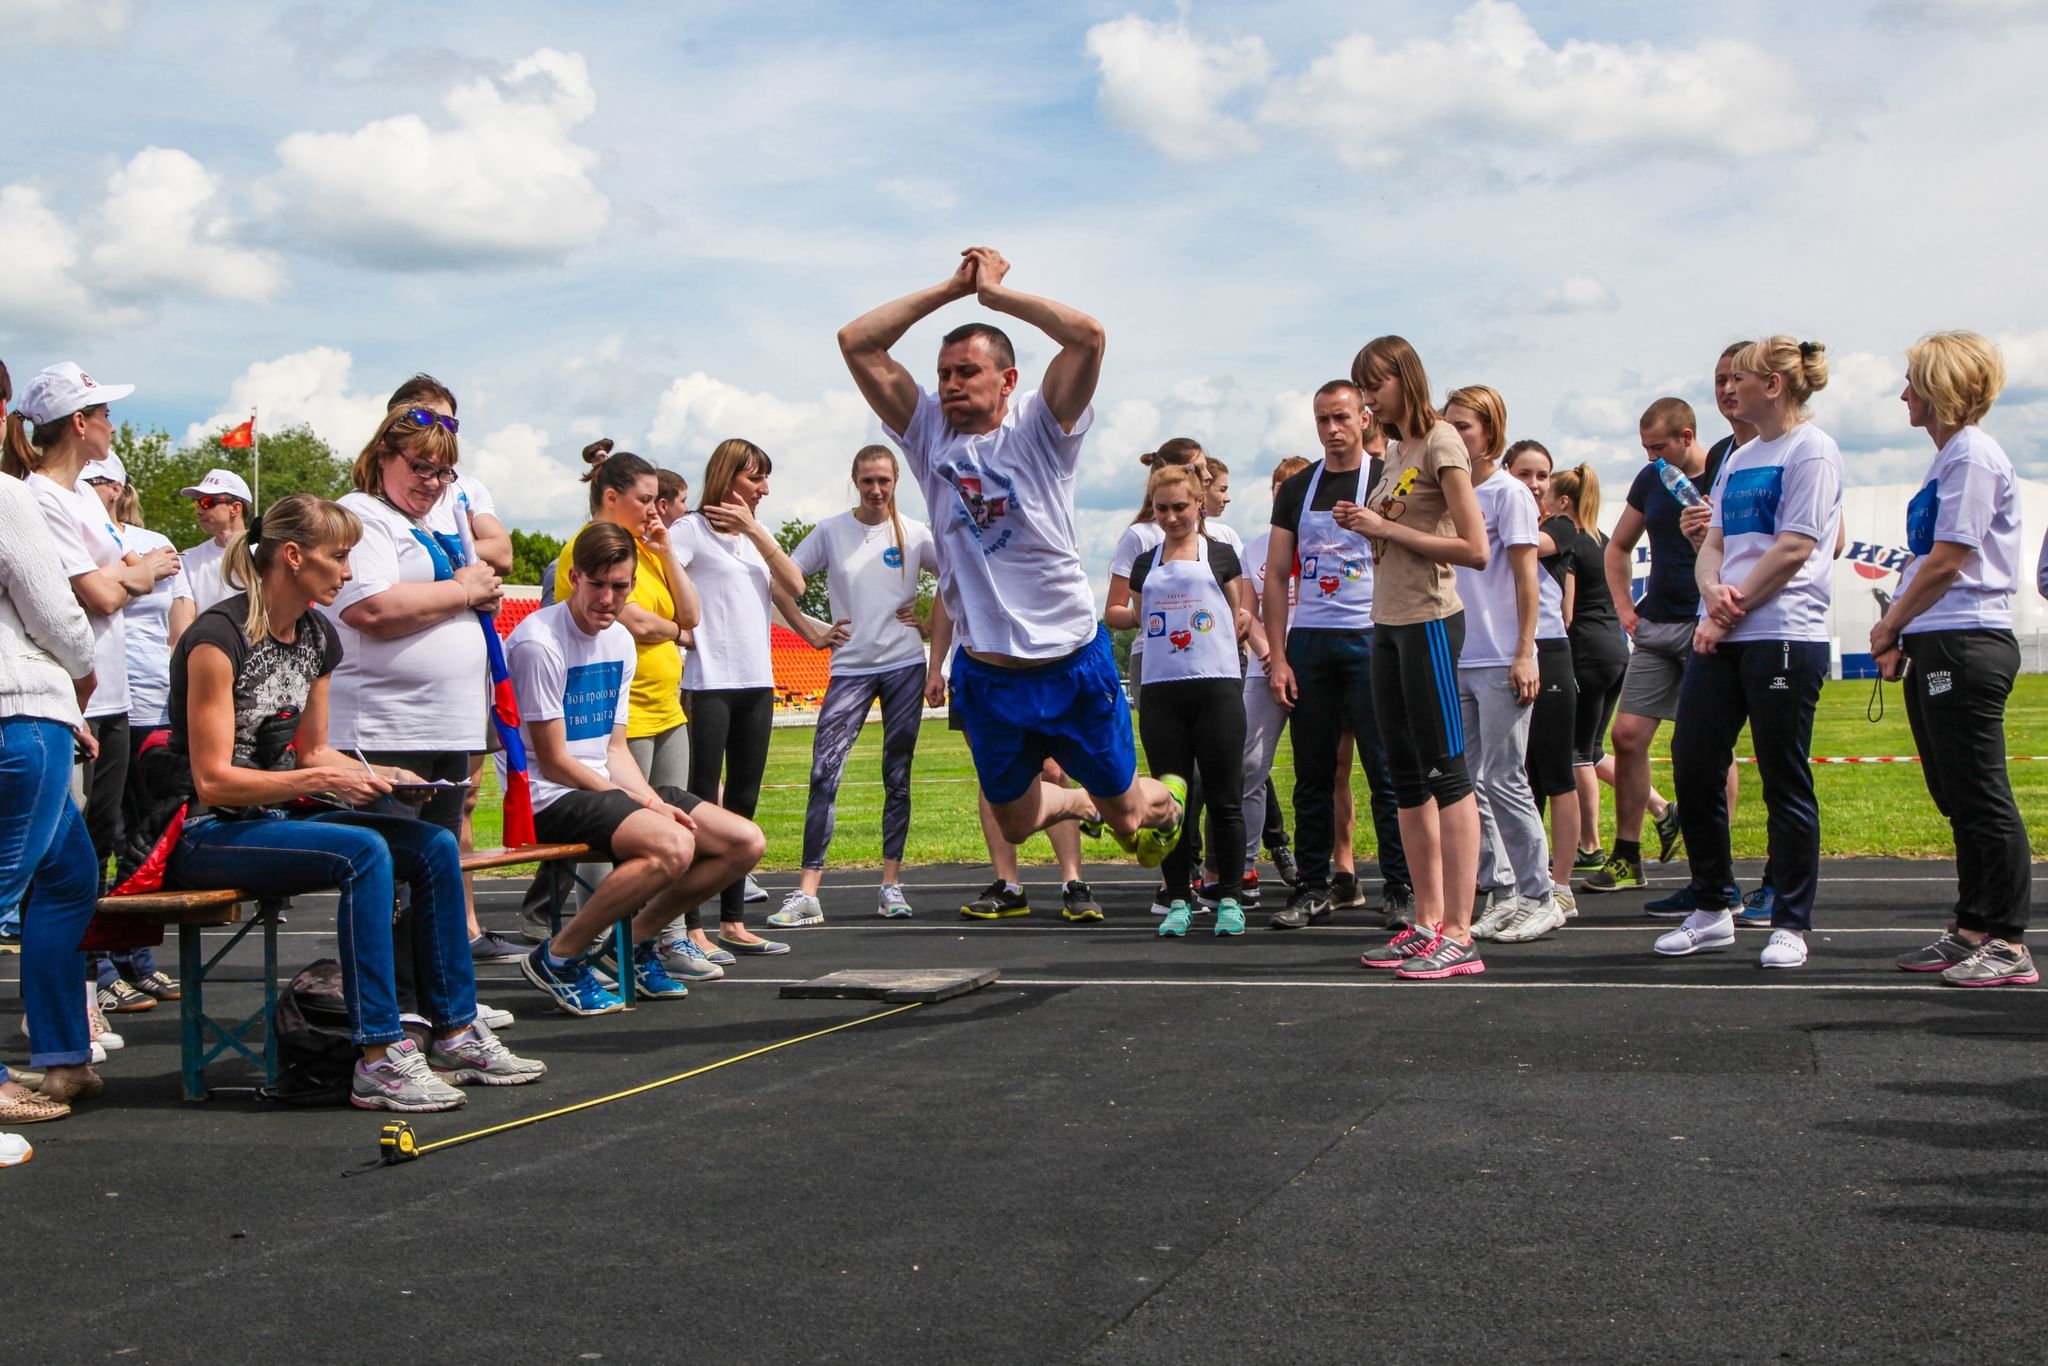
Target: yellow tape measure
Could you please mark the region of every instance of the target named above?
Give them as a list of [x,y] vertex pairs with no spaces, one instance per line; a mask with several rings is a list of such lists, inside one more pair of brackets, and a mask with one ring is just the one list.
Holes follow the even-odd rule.
[[418,1159],[419,1147],[416,1136],[410,1124],[402,1120],[387,1121],[382,1127],[379,1136],[380,1159],[385,1166]]

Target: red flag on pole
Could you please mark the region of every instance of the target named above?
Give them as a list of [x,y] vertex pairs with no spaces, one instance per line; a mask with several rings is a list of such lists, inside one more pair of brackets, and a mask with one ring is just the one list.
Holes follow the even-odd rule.
[[255,420],[253,417],[222,435],[220,445],[225,448],[251,448],[254,443],[254,426]]

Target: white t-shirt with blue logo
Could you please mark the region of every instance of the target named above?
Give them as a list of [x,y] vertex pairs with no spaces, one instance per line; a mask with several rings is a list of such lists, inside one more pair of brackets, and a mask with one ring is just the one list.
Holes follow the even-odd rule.
[[[1518,480],[1497,469],[1474,489],[1489,538],[1489,560],[1485,570],[1456,567],[1456,589],[1465,612],[1465,637],[1458,661],[1460,668],[1494,668],[1512,665],[1519,642],[1520,618],[1512,565],[1506,549],[1517,546],[1537,547],[1539,543],[1538,508],[1532,492]],[[1562,639],[1568,636],[1562,616],[1562,590],[1553,576],[1537,566],[1538,610],[1534,639]]]
[[930,528],[914,519],[900,518],[904,545],[897,547],[895,525],[889,518],[871,527],[849,510],[821,520],[790,555],[805,575],[826,571],[832,618],[850,618],[851,637],[832,651],[831,666],[833,676],[862,676],[897,670],[922,661],[925,647],[919,632],[895,619],[900,607],[915,605],[920,571],[937,572],[936,550]]
[[[168,637],[168,619],[173,601],[194,596],[183,567],[177,575],[156,582],[152,592],[131,600],[123,610],[126,660],[130,688],[129,717],[131,728],[145,730],[168,725],[170,647]],[[144,555],[173,545],[167,538],[146,528],[130,526],[119,532],[127,550]]]
[[916,408],[905,433],[888,433],[904,453],[929,507],[937,547],[941,592],[961,647],[1044,662],[1076,652],[1093,638],[1098,628],[1092,587],[1079,552],[1072,503],[1082,443],[1093,417],[1090,407],[1067,433],[1036,391],[1015,394],[1000,426],[987,433],[967,434],[951,429],[937,400],[920,387]]
[[608,750],[614,729],[626,727],[637,649],[629,630],[616,621],[594,636],[579,628],[566,602],[532,612],[514,629],[507,642],[507,662],[522,720],[522,736],[528,751],[533,810],[543,811],[569,789],[547,780],[536,757],[533,722],[563,720],[568,755],[610,783]]
[[1722,466],[1712,490],[1712,526],[1723,532],[1724,554],[1719,581],[1738,589],[1779,535],[1790,532],[1810,538],[1815,543],[1806,561],[1780,591],[1760,605],[1753,605],[1725,638],[1730,641],[1763,640],[1827,641],[1833,558],[1842,517],[1842,463],[1835,440],[1809,422],[1801,422],[1773,441],[1753,440],[1731,453]]
[[1943,596],[1902,629],[1905,634],[1945,630],[2011,629],[2011,597],[2019,581],[2021,558],[2021,501],[2014,467],[1998,443],[1974,424],[1959,431],[1937,452],[1924,484],[1908,504],[1907,543],[1915,558],[1902,573],[1900,591],[1902,595],[1937,542],[1955,543],[1973,551]]

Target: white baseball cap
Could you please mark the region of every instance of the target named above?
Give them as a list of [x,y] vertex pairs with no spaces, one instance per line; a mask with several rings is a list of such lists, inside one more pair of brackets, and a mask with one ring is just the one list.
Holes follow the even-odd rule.
[[124,464],[116,454],[109,452],[105,457],[86,463],[79,476],[80,480],[87,482],[102,479],[125,485],[127,480]]
[[249,505],[253,505],[253,500],[248,484],[236,473],[221,467],[209,470],[199,483],[179,490],[180,496],[194,498],[211,495],[225,495],[234,497]]
[[91,406],[108,403],[128,396],[134,392],[133,385],[100,385],[75,363],[67,361],[46,368],[30,380],[16,406],[30,420],[38,425],[62,419]]

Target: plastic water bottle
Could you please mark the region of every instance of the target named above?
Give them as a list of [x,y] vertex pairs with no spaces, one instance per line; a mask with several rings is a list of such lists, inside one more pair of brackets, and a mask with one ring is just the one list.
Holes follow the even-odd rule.
[[1653,464],[1664,487],[1686,508],[1704,506],[1706,501],[1691,481],[1681,470],[1658,458]]

